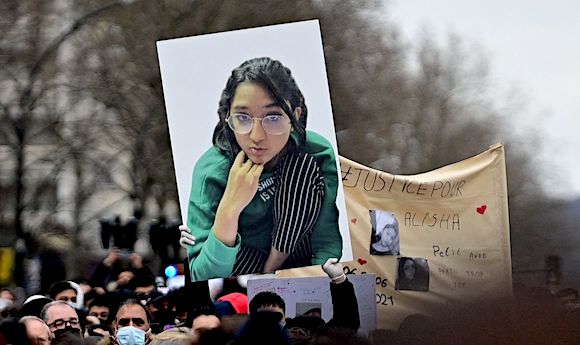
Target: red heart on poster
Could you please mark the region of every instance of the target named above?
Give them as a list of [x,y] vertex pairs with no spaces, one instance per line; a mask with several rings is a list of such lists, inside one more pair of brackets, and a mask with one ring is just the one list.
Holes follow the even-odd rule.
[[481,206],[476,209],[478,213],[483,215],[485,213],[487,206],[488,205],[483,205]]
[[360,265],[363,265],[367,263],[367,260],[360,258],[357,260]]
[[356,224],[357,220],[356,218],[352,218],[351,221],[353,224]]

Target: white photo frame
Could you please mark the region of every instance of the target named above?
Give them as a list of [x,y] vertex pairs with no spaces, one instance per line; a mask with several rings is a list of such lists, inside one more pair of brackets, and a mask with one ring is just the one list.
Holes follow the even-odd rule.
[[[212,144],[213,131],[219,119],[217,109],[221,94],[232,71],[244,61],[257,57],[268,57],[278,60],[290,69],[305,98],[308,109],[308,118],[307,129],[316,132],[326,138],[331,144],[336,155],[338,181],[341,181],[338,151],[320,29],[318,20],[306,21],[159,41],[157,46],[177,184],[182,221],[186,225],[187,214],[193,167],[198,159]],[[352,253],[346,208],[342,183],[338,183],[336,204],[339,211],[339,227],[343,242],[341,261],[352,261]]]

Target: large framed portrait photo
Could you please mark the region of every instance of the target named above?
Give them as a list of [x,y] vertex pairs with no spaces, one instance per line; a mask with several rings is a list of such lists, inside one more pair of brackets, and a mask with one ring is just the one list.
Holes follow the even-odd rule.
[[[273,270],[313,265],[333,251],[324,249],[327,244],[334,248],[334,256],[340,256],[342,261],[352,261],[352,252],[343,190],[341,181],[338,152],[320,30],[318,19],[299,22],[159,41],[157,46],[183,224],[187,224],[196,238],[196,244],[187,250],[193,281]],[[216,210],[227,181],[229,169],[235,164],[241,150],[249,166],[262,165],[258,192],[240,216],[237,236],[230,242],[213,230]],[[272,237],[272,243],[277,232],[283,231],[289,220],[279,220],[281,212],[270,211],[277,206],[257,204],[279,199],[270,185],[288,185],[288,191],[303,202],[308,194],[300,192],[298,188],[320,191],[320,198],[336,195],[332,208],[313,209],[311,213],[316,221],[310,232],[296,234],[296,242],[272,245],[273,251],[282,255],[282,259],[268,255],[268,247],[261,237]],[[246,90],[248,83],[234,84],[229,93],[226,83],[234,79],[234,71],[248,78],[257,78],[251,95],[263,95],[271,101],[265,109],[236,104]],[[276,80],[281,74],[261,76],[264,61],[271,67],[279,63],[290,71],[293,81],[303,96],[303,106],[299,98],[284,92],[284,82]],[[319,225],[334,215],[339,244],[328,242]],[[239,257],[247,247],[259,246],[261,252],[251,253],[252,258],[266,253],[266,263],[241,263]],[[294,168],[285,170],[284,165],[313,163],[312,175],[297,175]],[[272,236],[259,236],[247,228],[258,228],[267,222],[274,223]],[[237,253],[237,259],[233,267],[216,267]],[[311,248],[313,252],[312,262],[299,259],[297,252],[303,252],[305,258]],[[216,127],[221,129],[218,143],[221,139],[224,145],[213,145]],[[280,159],[288,152],[296,152],[296,164],[290,159]],[[283,146],[285,137],[292,145],[293,151]],[[322,158],[322,152],[334,154],[334,159]],[[272,139],[266,145],[258,144],[265,137]],[[306,120],[305,129],[301,131],[302,120]],[[275,219],[259,221],[260,216]],[[316,181],[324,181],[324,190],[320,186]],[[220,108],[220,100],[228,106]],[[271,152],[280,154],[272,157],[268,156]],[[293,266],[287,263],[294,260]]]

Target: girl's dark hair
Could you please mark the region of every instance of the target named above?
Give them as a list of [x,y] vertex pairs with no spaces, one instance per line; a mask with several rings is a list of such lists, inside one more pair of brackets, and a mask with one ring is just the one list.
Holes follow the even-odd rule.
[[[233,158],[238,154],[241,149],[236,141],[234,133],[225,121],[228,115],[237,86],[244,82],[256,82],[267,90],[278,106],[280,106],[289,117],[294,130],[290,137],[289,142],[291,150],[302,146],[306,140],[307,109],[304,98],[289,69],[280,62],[267,57],[261,57],[248,60],[233,70],[222,93],[218,109],[219,121],[215,128],[213,136],[213,144],[223,153]],[[294,115],[294,111],[298,106],[302,109],[301,115],[298,121]]]
[[407,261],[410,261],[414,266],[416,269],[419,266],[415,260],[413,258],[409,257],[401,257],[400,260],[400,266],[399,266],[402,272],[404,265]]

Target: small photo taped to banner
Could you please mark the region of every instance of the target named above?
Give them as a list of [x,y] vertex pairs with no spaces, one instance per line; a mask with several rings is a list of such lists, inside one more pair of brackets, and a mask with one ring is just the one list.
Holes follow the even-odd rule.
[[398,259],[398,265],[397,280],[395,286],[395,290],[428,291],[429,291],[429,267],[427,259],[423,258],[402,257]]
[[400,242],[399,237],[399,224],[394,214],[394,213],[387,211],[374,209],[376,210],[369,210],[369,213],[372,226],[369,251],[371,255],[387,255],[394,256],[399,255]]

